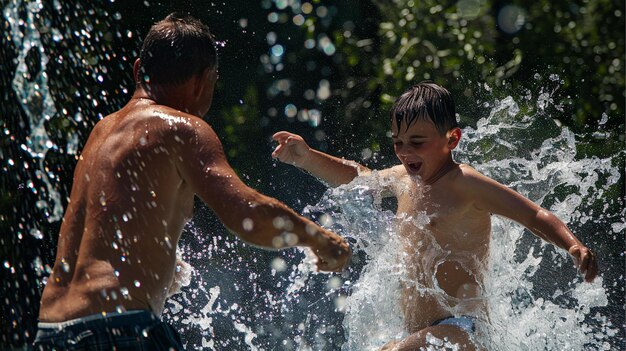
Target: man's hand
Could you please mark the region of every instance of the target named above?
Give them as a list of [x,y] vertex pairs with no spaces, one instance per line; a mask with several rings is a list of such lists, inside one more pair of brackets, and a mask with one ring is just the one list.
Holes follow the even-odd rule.
[[319,271],[340,272],[344,270],[347,265],[352,254],[351,250],[345,240],[336,234],[328,232],[330,235],[320,238],[317,247],[313,247],[311,248],[313,252],[317,257],[317,268]]
[[[186,262],[180,257],[177,257],[173,280],[171,285],[168,290],[167,297],[177,294],[181,292],[181,288],[189,285],[191,281],[191,274],[193,270],[192,266]],[[178,251],[176,255],[178,256]]]
[[310,148],[301,136],[291,133],[285,131],[281,131],[274,134],[272,138],[279,143],[279,144],[272,153],[272,157],[276,158],[282,162],[294,165],[301,168],[309,154]]
[[597,267],[597,262],[596,255],[588,248],[583,245],[574,245],[569,248],[568,252],[574,260],[575,263],[580,272],[585,275],[585,281],[592,282],[597,275],[598,268]]

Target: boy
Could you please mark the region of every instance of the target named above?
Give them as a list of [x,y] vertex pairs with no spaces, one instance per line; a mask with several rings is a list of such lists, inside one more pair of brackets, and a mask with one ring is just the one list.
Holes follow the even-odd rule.
[[[446,89],[431,82],[422,82],[409,89],[396,100],[391,110],[391,126],[394,151],[402,164],[378,172],[379,177],[390,180],[382,183],[391,185],[383,192],[396,196],[398,203],[397,215],[401,220],[398,233],[405,241],[403,245],[407,278],[416,284],[402,285],[400,304],[409,336],[403,340],[390,342],[382,350],[414,350],[427,346],[426,334],[460,345],[461,349],[474,350],[477,346],[469,339],[474,330],[474,318],[486,312],[486,306],[481,301],[484,271],[489,253],[491,214],[497,214],[521,223],[539,237],[569,252],[588,282],[593,280],[597,273],[597,262],[594,254],[578,240],[559,219],[518,193],[481,174],[468,165],[456,163],[451,156],[461,137],[461,130],[456,122],[454,105],[451,95]],[[301,168],[335,186],[347,183],[359,175],[369,174],[370,170],[358,164],[331,156],[310,148],[300,136],[282,131],[272,136],[279,144],[271,156]],[[426,213],[429,220],[425,226],[416,225],[414,219],[420,213]],[[414,286],[423,287],[418,294]]]

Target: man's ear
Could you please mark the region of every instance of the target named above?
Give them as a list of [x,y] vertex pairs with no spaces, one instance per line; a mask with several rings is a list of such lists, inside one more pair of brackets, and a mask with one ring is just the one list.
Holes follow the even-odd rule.
[[195,77],[194,82],[194,96],[199,97],[203,91],[206,88],[210,78],[211,72],[211,68],[206,68],[199,74]]
[[140,63],[140,59],[138,58],[137,58],[133,66],[133,74],[135,83],[138,84],[140,83],[139,78]]
[[455,148],[458,144],[461,138],[462,134],[462,132],[460,128],[457,127],[452,129],[447,133],[448,141],[448,146],[451,150]]

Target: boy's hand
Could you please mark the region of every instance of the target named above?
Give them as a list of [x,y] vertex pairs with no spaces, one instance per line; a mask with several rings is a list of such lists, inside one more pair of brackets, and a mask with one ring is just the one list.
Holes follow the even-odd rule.
[[313,252],[317,257],[317,268],[319,271],[340,272],[346,267],[352,254],[351,250],[345,240],[336,234],[328,232],[333,235],[326,237],[320,238],[317,247],[313,247],[311,248]]
[[573,258],[577,267],[585,277],[585,281],[590,282],[597,276],[597,270],[598,272],[596,255],[588,248],[583,245],[574,245],[569,248],[568,252]]
[[272,138],[279,143],[279,144],[272,153],[272,157],[278,159],[282,162],[291,164],[300,168],[304,163],[310,150],[310,148],[301,136],[291,133],[285,131],[281,131],[274,134]]

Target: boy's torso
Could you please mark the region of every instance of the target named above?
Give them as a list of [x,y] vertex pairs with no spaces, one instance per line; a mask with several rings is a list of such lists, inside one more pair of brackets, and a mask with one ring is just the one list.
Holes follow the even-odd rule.
[[476,172],[466,165],[459,165],[434,184],[427,187],[415,178],[407,175],[403,168],[396,168],[394,172],[398,178],[392,190],[398,201],[398,229],[403,241],[406,279],[402,282],[401,305],[409,331],[414,332],[430,325],[434,322],[452,315],[476,315],[485,310],[481,297],[483,288],[483,275],[487,262],[491,225],[490,214],[475,207],[471,198],[467,197],[463,187],[464,172]]

